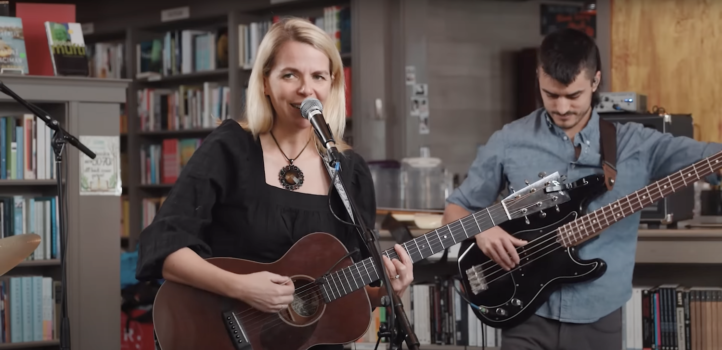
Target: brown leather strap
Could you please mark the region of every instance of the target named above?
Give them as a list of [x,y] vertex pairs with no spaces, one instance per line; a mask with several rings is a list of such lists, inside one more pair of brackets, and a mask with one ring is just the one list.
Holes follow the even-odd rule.
[[605,181],[608,190],[612,190],[613,186],[615,182],[617,173],[616,168],[617,145],[616,140],[616,130],[615,125],[599,116],[600,138],[600,145],[602,165],[605,177]]

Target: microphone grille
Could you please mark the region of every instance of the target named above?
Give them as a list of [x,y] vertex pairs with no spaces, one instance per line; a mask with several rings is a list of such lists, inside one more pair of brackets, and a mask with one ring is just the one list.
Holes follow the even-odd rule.
[[308,120],[309,112],[315,109],[320,110],[318,111],[323,111],[323,108],[321,103],[318,99],[312,98],[306,98],[302,103],[300,107],[302,116]]

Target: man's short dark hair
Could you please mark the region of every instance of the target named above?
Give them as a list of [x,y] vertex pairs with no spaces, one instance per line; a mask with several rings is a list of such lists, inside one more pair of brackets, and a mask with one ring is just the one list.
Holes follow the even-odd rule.
[[[601,62],[599,50],[593,39],[583,32],[573,29],[566,28],[556,31],[545,37],[538,52],[538,66],[542,68],[545,73],[557,81],[565,85],[571,84],[584,67],[592,80],[597,71],[601,71]],[[599,102],[599,94],[601,83],[600,81],[597,90],[593,93],[592,100],[592,106],[596,106]]]

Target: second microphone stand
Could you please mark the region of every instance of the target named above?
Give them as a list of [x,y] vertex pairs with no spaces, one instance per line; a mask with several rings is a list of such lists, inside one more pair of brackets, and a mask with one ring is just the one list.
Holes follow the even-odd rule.
[[389,321],[387,324],[392,326],[388,327],[385,336],[390,339],[391,350],[401,349],[402,342],[405,341],[409,350],[419,350],[419,342],[411,326],[403,308],[400,298],[394,292],[391,286],[390,280],[381,257],[381,250],[375,232],[369,229],[364,222],[363,218],[358,210],[353,197],[346,190],[341,174],[340,162],[337,167],[331,163],[331,167],[337,168],[337,175],[339,179],[339,183],[348,198],[349,204],[355,220],[358,224],[363,240],[377,268],[377,273],[381,278],[386,289],[387,295],[382,300],[382,307],[389,307]]

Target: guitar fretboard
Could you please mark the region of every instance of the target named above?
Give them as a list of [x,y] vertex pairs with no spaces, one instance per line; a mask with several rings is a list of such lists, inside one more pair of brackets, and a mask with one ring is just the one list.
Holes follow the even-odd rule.
[[618,200],[562,226],[558,230],[556,240],[562,245],[568,247],[577,245],[597,235],[602,231],[616,222],[673,193],[679,189],[692,184],[702,178],[713,173],[722,167],[722,152],[704,159],[628,195]]
[[[424,259],[464,240],[510,219],[507,209],[502,202],[453,222],[406,242],[401,245],[414,263]],[[372,258],[368,258],[332,273],[323,278],[321,289],[327,302],[335,300],[364,287],[366,285],[381,279],[377,271],[377,267]],[[398,253],[392,248],[384,251],[380,254],[391,259],[399,259]]]

